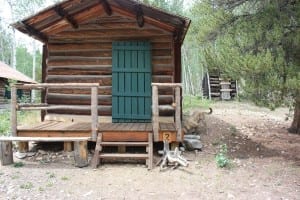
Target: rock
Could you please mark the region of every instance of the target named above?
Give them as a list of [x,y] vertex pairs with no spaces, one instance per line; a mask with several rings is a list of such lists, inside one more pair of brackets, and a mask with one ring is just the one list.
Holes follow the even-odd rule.
[[195,139],[200,140],[200,135],[184,135],[184,139]]
[[202,150],[203,145],[202,144],[200,140],[196,139],[187,139],[185,137],[183,142],[185,149],[187,149],[189,151],[198,150]]
[[42,150],[38,150],[38,153],[42,155],[46,155],[48,153],[46,151]]
[[42,161],[43,159],[43,157],[36,157],[36,161]]
[[24,153],[16,152],[15,157],[19,159],[23,159],[27,157],[27,153]]
[[36,155],[36,152],[27,152],[27,157],[32,157]]

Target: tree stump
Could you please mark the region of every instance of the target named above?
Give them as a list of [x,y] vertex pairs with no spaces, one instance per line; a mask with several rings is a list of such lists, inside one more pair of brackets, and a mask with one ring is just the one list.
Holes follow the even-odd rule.
[[2,166],[7,165],[13,164],[13,159],[12,142],[10,141],[0,141],[0,158],[1,164]]

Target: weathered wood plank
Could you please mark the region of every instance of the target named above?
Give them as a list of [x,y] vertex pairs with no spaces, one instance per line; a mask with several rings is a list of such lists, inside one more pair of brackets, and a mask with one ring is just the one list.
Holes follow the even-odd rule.
[[0,141],[0,162],[2,166],[13,164],[13,159],[12,142],[10,141]]
[[142,154],[138,153],[140,154],[134,153],[136,154],[132,153],[131,154],[129,153],[122,153],[118,154],[114,153],[101,153],[99,156],[100,158],[107,159],[125,158],[138,159],[146,159],[148,158],[148,154]]
[[23,142],[28,141],[45,142],[63,142],[63,141],[67,142],[82,141],[86,141],[90,139],[90,137],[34,137],[36,136],[28,137],[2,137],[4,136],[0,137],[0,141],[19,141]]
[[183,141],[182,140],[182,134],[181,117],[181,87],[177,86],[175,89],[175,101],[176,105],[175,114],[175,121],[177,132],[177,142]]
[[92,123],[91,127],[92,131],[92,138],[95,142],[97,138],[98,128],[98,107],[98,89],[97,87],[93,87],[91,90],[91,117]]
[[88,166],[88,154],[87,145],[87,141],[75,141],[74,144],[74,152],[75,166],[80,168]]
[[11,128],[12,136],[16,136],[17,134],[17,109],[16,111],[17,107],[17,92],[16,87],[12,85],[11,88]]
[[86,88],[97,87],[100,85],[97,83],[39,83],[35,84],[16,84],[15,86],[19,89],[36,89],[53,88]]
[[158,87],[156,86],[152,86],[152,117],[153,129],[154,137],[154,141],[158,141],[159,125],[159,117],[158,100]]

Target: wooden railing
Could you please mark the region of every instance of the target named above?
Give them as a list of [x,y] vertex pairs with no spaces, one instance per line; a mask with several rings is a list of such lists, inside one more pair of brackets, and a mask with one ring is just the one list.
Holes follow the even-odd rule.
[[[97,83],[53,83],[54,84],[48,83],[43,83],[39,84],[16,84],[11,86],[11,126],[12,136],[17,136],[17,110],[56,110],[60,109],[69,110],[91,110],[91,128],[92,132],[91,134],[92,140],[96,141],[97,137],[98,127],[98,90],[99,84]],[[78,106],[56,105],[49,105],[46,103],[17,103],[17,89],[41,90],[47,90],[50,88],[69,88],[67,89],[76,88],[85,89],[83,88],[91,89],[91,106]]]
[[152,83],[152,119],[154,136],[154,140],[158,142],[159,136],[159,103],[158,99],[159,95],[158,94],[158,90],[161,88],[166,88],[175,89],[175,101],[173,106],[175,107],[175,122],[177,133],[177,141],[181,141],[182,139],[182,135],[181,116],[181,89],[182,85],[179,83]]

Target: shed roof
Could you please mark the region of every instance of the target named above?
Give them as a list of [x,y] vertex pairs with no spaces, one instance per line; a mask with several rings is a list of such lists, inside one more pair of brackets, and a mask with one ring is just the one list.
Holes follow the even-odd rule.
[[109,16],[114,13],[122,14],[137,20],[137,24],[142,27],[144,22],[173,33],[177,41],[182,43],[184,39],[191,21],[190,19],[177,15],[172,14],[155,7],[150,6],[137,1],[138,0],[65,0],[41,11],[34,15],[12,24],[13,27],[26,34],[27,34],[40,41],[46,43],[53,32],[53,30],[63,30],[72,27],[75,29],[83,22],[92,18],[96,15],[100,16],[104,14]]
[[2,62],[0,62],[0,78],[10,79],[23,82],[32,83],[36,83],[36,81],[35,81],[18,71],[14,69]]

